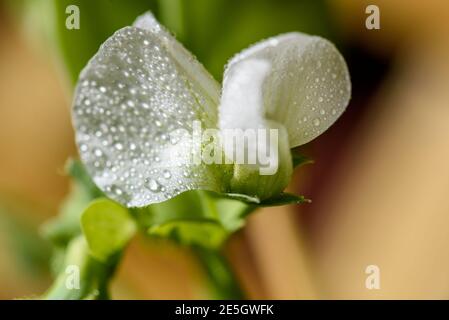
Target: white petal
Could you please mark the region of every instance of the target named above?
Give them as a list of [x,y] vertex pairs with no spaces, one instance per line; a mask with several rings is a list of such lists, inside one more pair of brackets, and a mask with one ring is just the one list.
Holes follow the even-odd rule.
[[203,189],[222,191],[221,171],[213,170],[213,166],[185,165],[181,162],[190,150],[188,136],[181,135],[175,140],[170,138],[170,133],[181,130],[187,134],[192,133],[193,120],[200,120],[204,127],[215,127],[217,122],[217,107],[219,99],[219,86],[190,53],[154,21],[146,19],[137,22],[138,27],[127,27],[118,31],[104,43],[82,72],[80,76],[74,99],[73,120],[81,158],[96,184],[111,198],[130,207],[141,207],[149,204],[166,200],[184,191],[192,189]]
[[[222,95],[219,110],[219,126],[223,134],[230,132],[225,129],[243,129],[241,130],[251,129],[266,128],[265,119],[263,115],[263,100],[262,85],[271,67],[268,61],[257,59],[248,59],[240,63],[238,68],[234,68],[228,74],[223,84]],[[235,151],[233,144],[224,144],[224,151],[228,158],[232,159]],[[257,151],[257,143],[249,143],[246,152],[255,154]],[[224,136],[227,139],[232,138]]]
[[238,68],[234,68],[228,72],[224,80],[221,101],[219,111],[219,119],[220,129],[233,129],[238,128],[243,129],[264,127],[264,108],[262,87],[263,83],[271,68],[269,61],[258,59],[249,59],[239,63]]
[[158,32],[164,32],[165,30],[159,23],[151,12],[146,12],[137,18],[133,24],[134,27],[142,29],[149,31]]
[[[349,74],[345,61],[333,44],[322,38],[299,33],[288,33],[263,41],[245,50],[230,61],[225,72],[225,83],[231,81],[236,70],[242,67],[242,62],[249,60],[260,59],[269,61],[272,67],[262,86],[264,105],[264,117],[282,124],[287,128],[291,148],[305,143],[313,139],[322,133],[333,124],[344,111],[350,99],[351,89]],[[239,123],[239,116],[247,111],[241,110],[233,119],[225,119],[229,122],[235,121]]]

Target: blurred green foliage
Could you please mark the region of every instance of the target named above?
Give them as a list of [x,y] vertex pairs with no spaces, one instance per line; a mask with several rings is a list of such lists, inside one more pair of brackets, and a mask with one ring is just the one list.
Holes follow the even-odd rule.
[[183,2],[184,6],[185,36],[184,43],[199,59],[213,75],[217,80],[221,80],[224,66],[232,56],[248,46],[265,38],[292,31],[299,31],[324,36],[331,39],[331,24],[324,0],[247,0],[243,1],[235,0],[188,0]]
[[[50,27],[51,41],[56,41],[73,85],[75,83],[81,70],[103,42],[117,30],[133,23],[136,17],[151,9],[156,16],[189,50],[193,52],[217,80],[221,80],[224,65],[232,56],[248,46],[265,38],[286,32],[299,31],[323,36],[335,42],[332,24],[325,0],[172,0],[135,0],[129,1],[113,0],[21,0],[25,6],[30,6],[35,11],[40,5],[43,16],[40,21]],[[68,16],[65,9],[69,5],[77,5],[80,10],[80,30],[68,30],[65,23]]]
[[[54,5],[55,19],[54,24],[55,35],[59,44],[61,53],[63,57],[73,83],[75,83],[81,70],[95,53],[103,42],[117,30],[131,24],[137,16],[148,10],[155,9],[155,1],[145,0],[122,1],[118,0],[52,0]],[[70,5],[78,5],[80,12],[80,29],[76,29],[70,30],[66,28],[66,20],[68,16],[65,8]]]
[[10,200],[2,199],[0,207],[0,232],[4,241],[3,245],[15,260],[17,266],[31,276],[38,278],[48,274],[48,261],[50,257],[51,249],[50,243],[41,237],[36,230],[36,225],[28,219],[30,210],[33,210],[33,207],[19,203]]
[[72,178],[71,183],[71,191],[63,202],[60,209],[59,215],[48,222],[44,225],[43,230],[45,236],[51,240],[53,244],[60,248],[64,248],[71,239],[81,234],[81,230],[80,221],[81,215],[92,200],[102,196],[103,194],[95,185],[85,170],[81,162],[74,160],[69,160],[66,166],[66,173]]

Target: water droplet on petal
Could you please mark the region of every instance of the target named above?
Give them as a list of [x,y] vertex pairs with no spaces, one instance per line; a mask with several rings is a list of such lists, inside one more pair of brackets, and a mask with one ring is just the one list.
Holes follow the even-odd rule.
[[171,174],[170,171],[166,170],[164,170],[163,173],[164,178],[168,179],[171,178]]
[[157,181],[153,179],[150,179],[148,182],[148,186],[151,191],[155,192],[159,190],[159,185]]
[[95,149],[94,153],[96,157],[101,157],[103,154],[103,152],[99,149]]

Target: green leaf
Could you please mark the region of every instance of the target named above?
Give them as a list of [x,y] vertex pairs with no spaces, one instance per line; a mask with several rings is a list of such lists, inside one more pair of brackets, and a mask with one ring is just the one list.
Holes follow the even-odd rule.
[[261,208],[262,207],[276,206],[292,204],[310,203],[312,201],[311,200],[304,197],[305,196],[300,196],[288,193],[281,193],[281,194],[275,197],[266,200],[260,203]]
[[193,245],[199,245],[205,248],[219,248],[229,234],[225,228],[221,226],[219,222],[211,220],[199,220],[195,221],[181,220],[174,220],[164,224],[151,227],[148,230],[149,235],[165,238],[171,238],[181,244],[190,246]]
[[220,248],[229,236],[244,225],[244,221],[243,217],[254,207],[239,200],[232,199],[216,193],[198,190],[191,190],[183,193],[165,202],[154,204],[144,208],[133,208],[132,210],[140,226],[144,228],[150,236],[169,238],[183,245],[191,245],[208,249],[216,249]]
[[250,196],[245,194],[235,193],[226,193],[223,195],[230,199],[237,200],[250,204],[258,204],[260,203],[260,199],[256,197]]
[[313,164],[314,162],[314,160],[305,156],[295,153],[292,149],[291,155],[292,153],[292,157],[293,167],[295,168],[308,164]]
[[245,223],[245,217],[256,208],[253,204],[235,200],[220,196],[216,198],[212,198],[217,211],[222,225],[231,233],[236,231],[243,227]]
[[134,221],[126,208],[111,200],[103,198],[94,201],[83,213],[81,219],[81,226],[92,255],[101,261],[105,261],[109,258],[118,253],[123,249],[134,234],[136,230],[136,226]]

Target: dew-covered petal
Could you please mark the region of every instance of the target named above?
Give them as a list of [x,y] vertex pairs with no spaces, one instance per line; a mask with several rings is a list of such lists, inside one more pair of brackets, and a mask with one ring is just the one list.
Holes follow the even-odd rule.
[[127,27],[119,30],[105,42],[81,73],[74,97],[73,119],[80,155],[89,173],[100,189],[113,199],[129,207],[140,207],[168,199],[184,191],[192,189],[206,189],[221,192],[223,187],[222,171],[214,170],[213,166],[198,165],[191,162],[192,143],[191,138],[195,120],[199,120],[204,127],[215,127],[217,122],[217,107],[219,99],[219,86],[207,72],[187,50],[155,22],[149,25],[141,22],[137,27]]
[[158,32],[163,32],[168,33],[160,24],[151,12],[147,12],[141,15],[142,16],[137,17],[132,26],[149,31]]
[[[264,117],[282,124],[287,128],[291,148],[308,142],[327,130],[338,118],[344,111],[349,101],[351,93],[351,86],[348,69],[343,58],[333,44],[322,38],[299,33],[289,33],[265,40],[241,52],[229,62],[225,72],[225,84],[232,75],[246,60],[261,59],[271,62],[271,70],[263,83],[264,111]],[[237,121],[239,114],[235,115]]]

